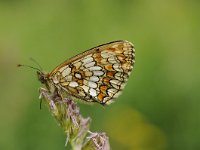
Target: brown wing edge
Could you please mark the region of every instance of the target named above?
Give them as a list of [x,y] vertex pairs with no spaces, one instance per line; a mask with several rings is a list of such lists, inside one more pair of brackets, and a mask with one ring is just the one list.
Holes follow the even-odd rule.
[[126,40],[115,40],[117,41],[113,41],[99,45],[94,47],[87,50],[82,53],[76,55],[68,59],[62,63],[58,65],[55,69],[51,70],[53,71],[49,73],[49,77],[50,76],[55,73],[58,69],[72,62],[73,61],[74,61],[80,58],[80,56],[84,55],[88,54],[87,55],[93,52],[94,49],[104,46],[110,44],[120,42],[126,42],[132,45],[133,47],[133,53],[135,52],[134,49],[134,45],[130,42]]

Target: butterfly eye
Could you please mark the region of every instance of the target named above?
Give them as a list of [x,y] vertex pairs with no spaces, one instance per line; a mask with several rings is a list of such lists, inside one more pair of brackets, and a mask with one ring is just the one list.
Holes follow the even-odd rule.
[[42,84],[45,84],[46,82],[45,74],[41,72],[37,71],[38,79]]

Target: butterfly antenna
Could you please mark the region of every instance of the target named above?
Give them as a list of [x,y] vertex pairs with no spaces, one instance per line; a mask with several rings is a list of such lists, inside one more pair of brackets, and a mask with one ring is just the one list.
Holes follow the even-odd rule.
[[31,56],[30,60],[34,62],[40,69],[40,70],[44,70],[43,69],[39,63],[33,58]]
[[39,70],[37,71],[41,72],[41,70],[35,67],[34,67],[27,65],[18,64],[17,67],[26,67],[31,68],[35,70]]

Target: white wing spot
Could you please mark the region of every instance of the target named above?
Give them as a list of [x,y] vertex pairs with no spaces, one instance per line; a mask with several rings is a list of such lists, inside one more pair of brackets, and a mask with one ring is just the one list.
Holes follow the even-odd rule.
[[86,93],[88,93],[89,87],[84,85],[82,87]]
[[110,83],[113,84],[120,85],[122,83],[118,80],[110,80]]
[[83,84],[86,85],[88,84],[88,81],[87,80],[83,80]]
[[98,82],[99,80],[100,79],[96,76],[91,76],[90,79],[90,81]]
[[85,64],[85,67],[88,68],[94,66],[95,62],[92,62]]
[[63,70],[62,75],[64,77],[70,74],[71,72],[71,68],[67,67],[69,68],[65,68],[67,69]]
[[97,94],[96,89],[95,91],[92,87],[89,91],[89,94],[94,97],[98,95]]
[[104,72],[102,71],[93,71],[93,75],[98,76],[100,76],[104,74]]
[[71,76],[67,76],[64,78],[68,81],[72,81],[72,76],[70,75]]
[[115,58],[116,57],[110,57],[109,56],[108,61],[113,64],[118,63]]
[[69,65],[65,66],[59,69],[60,72],[64,72],[62,71],[64,70],[69,67],[67,66]]
[[113,67],[116,71],[123,72],[123,69],[122,69],[120,64],[114,64]]
[[119,72],[118,71],[115,75],[116,78],[116,76],[123,77],[123,73]]
[[116,93],[118,91],[116,89],[112,88],[113,89],[108,89],[108,93],[109,95],[112,94],[112,95]]
[[112,83],[113,88],[117,89],[118,91],[120,89],[119,85],[113,84]]
[[109,57],[107,52],[103,51],[105,52],[101,52],[101,57],[106,58],[108,58]]
[[88,86],[92,88],[97,88],[97,84],[94,82],[88,81]]
[[81,74],[77,73],[75,75],[76,78],[81,79]]
[[96,70],[100,70],[103,69],[99,66],[92,66],[94,67],[90,67],[89,70],[92,71]]
[[69,83],[69,86],[72,87],[77,87],[78,85],[78,83],[73,81]]
[[84,65],[93,61],[93,58],[91,57],[87,57],[89,58],[86,58],[82,60],[83,64]]
[[103,51],[102,53],[101,51],[101,56],[104,58],[108,58],[114,55],[115,55],[115,53],[107,51]]

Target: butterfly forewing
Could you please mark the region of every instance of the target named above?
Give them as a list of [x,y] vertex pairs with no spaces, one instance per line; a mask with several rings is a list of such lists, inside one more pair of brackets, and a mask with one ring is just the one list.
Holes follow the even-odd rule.
[[123,89],[133,67],[135,60],[135,51],[133,46],[130,42],[126,41],[115,41],[95,47],[66,61],[54,69],[49,75],[49,77],[58,88],[62,89],[68,93],[68,94],[88,102],[97,102],[103,104],[107,104],[111,103],[113,99],[117,97]]

